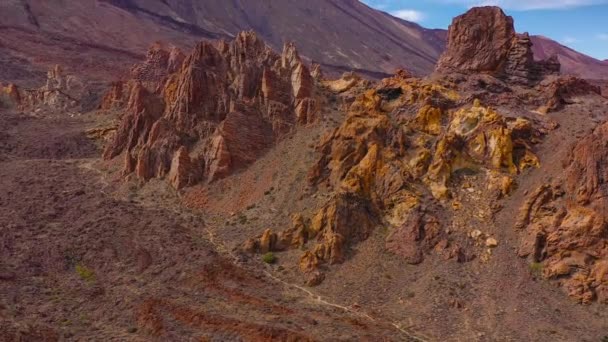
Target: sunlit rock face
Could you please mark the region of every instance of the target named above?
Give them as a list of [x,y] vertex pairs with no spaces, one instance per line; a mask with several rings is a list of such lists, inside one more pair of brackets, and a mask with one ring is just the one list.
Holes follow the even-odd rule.
[[126,174],[134,173],[140,179],[162,178],[171,172],[171,182],[179,188],[203,181],[211,181],[224,177],[256,160],[269,147],[299,125],[306,125],[315,121],[318,113],[313,94],[315,81],[299,56],[294,44],[286,44],[282,54],[275,53],[252,32],[242,32],[231,42],[222,41],[216,44],[205,42],[198,44],[190,55],[185,56],[175,48],[168,51],[156,45],[151,48],[146,61],[132,69],[132,81],[114,83],[102,102],[102,109],[120,108],[126,104],[125,114],[115,137],[104,151],[104,158],[110,159],[124,153]]

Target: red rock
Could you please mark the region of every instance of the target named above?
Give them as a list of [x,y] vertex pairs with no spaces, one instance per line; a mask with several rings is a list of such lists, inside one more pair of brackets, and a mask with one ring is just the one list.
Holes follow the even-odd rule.
[[[425,253],[431,250],[440,242],[441,234],[441,226],[438,220],[433,217],[418,210],[411,212],[404,224],[400,227],[392,231],[386,240],[386,248],[393,253],[402,257],[410,264],[418,264],[423,261]],[[447,240],[444,240],[446,244],[447,249]]]
[[555,59],[541,63],[534,62],[531,40],[527,34],[519,35],[515,33],[513,18],[505,15],[499,7],[475,7],[464,14],[455,18],[449,28],[447,48],[439,60],[435,71],[441,73],[459,72],[467,74],[472,73],[484,73],[522,83],[536,82],[546,74],[559,74],[559,64]]
[[0,85],[0,92],[4,94],[6,96],[5,101],[5,105],[12,107],[17,107],[21,105],[21,95],[18,87],[14,84],[11,83],[5,86],[1,84]]
[[72,75],[65,75],[61,67],[58,65],[48,71],[46,85],[36,89],[25,89],[20,91],[18,96],[14,93],[13,98],[19,98],[19,108],[26,111],[45,110],[59,111],[73,110],[77,110],[83,106],[82,101],[89,92],[85,83],[78,78]]
[[195,184],[198,180],[199,176],[196,171],[201,169],[193,165],[194,162],[191,159],[185,146],[181,146],[176,152],[171,164],[171,168],[168,175],[170,183],[172,184],[175,189],[180,189],[190,185]]
[[543,263],[544,276],[558,281],[564,288],[568,294],[583,303],[588,303],[596,299],[605,300],[605,293],[608,280],[605,276],[608,271],[608,203],[606,199],[608,195],[608,168],[604,161],[608,159],[608,151],[604,143],[608,138],[608,124],[602,124],[590,135],[579,141],[573,150],[564,175],[563,191],[558,187],[545,185],[530,195],[522,209],[518,227],[525,228],[519,254],[524,257],[532,255],[533,261]]
[[131,70],[131,78],[136,81],[137,81],[153,92],[156,92],[160,91],[167,76],[172,73],[178,71],[183,60],[183,53],[176,48],[172,48],[171,52],[164,48],[161,43],[155,43],[148,51],[144,62],[135,66]]
[[[141,178],[162,177],[168,173],[175,151],[182,146],[187,148],[201,142],[196,152],[191,152],[191,159],[205,162],[190,164],[194,169],[187,173],[209,181],[224,177],[239,168],[245,167],[260,157],[264,151],[298,124],[308,124],[316,119],[317,108],[313,95],[314,82],[307,67],[303,64],[293,44],[286,44],[281,55],[275,53],[252,32],[242,32],[232,43],[222,42],[215,45],[205,42],[198,44],[192,53],[184,59],[178,50],[166,51],[158,45],[151,47],[146,62],[133,68],[133,76],[141,84],[132,90],[127,112],[113,142],[105,149],[104,158],[112,158],[125,151],[137,158],[138,174]],[[158,130],[153,135],[151,128],[159,123]],[[155,85],[162,84],[162,90],[155,89]],[[111,94],[108,98],[120,98]]]
[[571,103],[574,97],[592,94],[596,94],[601,95],[601,88],[588,82],[588,81],[571,76],[565,76],[549,80],[540,84],[541,92],[542,90],[544,104],[540,111],[544,113],[552,112],[560,110],[566,105]]
[[125,107],[129,98],[130,89],[133,85],[132,83],[120,81],[110,83],[110,89],[105,93],[99,106],[99,109],[104,110],[108,110],[121,109]]
[[257,159],[272,143],[273,139],[272,137],[273,133],[272,128],[269,123],[265,121],[255,112],[245,113],[237,111],[228,114],[226,118],[219,126],[213,137],[210,152],[204,156],[207,165],[210,166],[205,170],[209,180],[215,180],[224,177],[234,170],[247,166]]

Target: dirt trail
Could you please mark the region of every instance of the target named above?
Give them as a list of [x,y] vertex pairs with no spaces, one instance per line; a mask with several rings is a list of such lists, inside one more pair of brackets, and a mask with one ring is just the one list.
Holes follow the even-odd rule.
[[25,117],[21,115],[2,113],[0,119],[0,256],[0,341],[29,340],[85,340],[114,339],[130,341],[204,339],[264,341],[271,339],[312,340],[354,340],[421,341],[388,322],[375,321],[365,314],[330,302],[297,285],[285,283],[266,270],[241,262],[209,234],[203,218],[179,207],[174,196],[160,184],[148,184],[132,194],[132,183],[117,181],[98,166],[99,151],[95,143],[87,139],[83,133],[97,118],[83,117],[57,119]]

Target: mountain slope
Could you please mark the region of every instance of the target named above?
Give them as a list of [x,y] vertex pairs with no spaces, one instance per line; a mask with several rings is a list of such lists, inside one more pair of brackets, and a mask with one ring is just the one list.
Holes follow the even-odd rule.
[[562,67],[562,74],[570,74],[589,79],[608,79],[608,62],[598,60],[574,50],[551,39],[543,36],[532,36],[533,48],[534,55],[537,60],[545,59],[553,55],[557,55]]
[[[303,59],[320,63],[324,71],[334,74],[352,70],[372,78],[382,78],[400,68],[405,68],[418,75],[425,75],[431,72],[445,46],[446,30],[430,30],[371,8],[357,0],[312,0],[308,1],[286,0],[203,0],[64,0],[60,4],[43,0],[7,0],[0,2],[0,60],[2,64],[0,81],[10,81],[25,85],[41,84],[45,71],[55,64],[63,64],[68,71],[107,81],[115,79],[126,72],[131,65],[142,59],[149,46],[157,41],[163,41],[187,50],[202,39],[231,39],[240,31],[254,29],[274,50],[280,50],[284,42],[296,41]],[[558,53],[564,72],[588,78],[608,79],[608,63],[593,59],[544,37],[533,37],[535,55],[538,60]]]
[[[1,55],[16,58],[24,58],[34,65],[43,64],[45,69],[52,63],[66,64],[73,69],[83,69],[99,77],[106,77],[99,70],[120,72],[134,60],[142,57],[149,45],[158,40],[169,42],[183,48],[192,47],[196,41],[203,39],[231,38],[241,31],[253,29],[275,49],[280,49],[284,42],[297,41],[304,59],[319,61],[327,71],[340,72],[353,69],[373,77],[379,77],[391,73],[398,67],[405,67],[420,75],[430,72],[444,45],[440,32],[426,29],[372,9],[356,0],[313,0],[304,2],[293,0],[278,1],[212,0],[201,1],[181,0],[99,0],[63,1],[61,5],[42,0],[11,0],[0,3],[0,35]],[[16,77],[2,75],[6,81]],[[115,63],[114,59],[121,59],[123,63]]]

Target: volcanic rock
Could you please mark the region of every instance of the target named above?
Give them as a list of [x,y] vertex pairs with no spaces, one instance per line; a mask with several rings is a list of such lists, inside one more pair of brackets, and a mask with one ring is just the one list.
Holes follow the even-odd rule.
[[[384,222],[390,227],[386,243],[386,249],[413,264],[421,263],[426,255],[434,250],[449,258],[464,262],[472,259],[473,253],[465,250],[445,234],[445,221],[439,218],[445,210],[425,200],[427,194],[442,200],[448,200],[450,181],[457,172],[464,169],[486,169],[491,176],[486,179],[488,189],[496,189],[503,196],[508,195],[512,186],[512,175],[525,168],[540,163],[530,148],[540,135],[532,123],[525,119],[509,120],[477,101],[470,106],[449,114],[448,110],[460,96],[453,90],[400,73],[391,78],[383,80],[378,86],[360,93],[350,107],[342,125],[320,139],[318,147],[321,156],[309,171],[309,181],[313,187],[325,181],[337,192],[313,217],[310,224],[301,224],[299,230],[292,228],[286,232],[302,238],[303,243],[291,245],[308,250],[301,256],[300,267],[303,272],[310,273],[322,262],[339,263],[345,260],[351,246],[365,240],[378,222]],[[418,113],[412,117],[404,114],[413,110]],[[314,239],[318,243],[308,248],[308,242]],[[335,88],[334,92],[342,92],[343,88]]]
[[121,81],[117,81],[110,84],[110,89],[106,91],[102,98],[99,109],[104,110],[121,110],[127,105],[129,97],[133,83]]
[[145,86],[150,90],[156,92],[160,90],[159,87],[162,87],[167,76],[178,71],[180,69],[185,57],[182,51],[175,47],[173,47],[169,50],[165,49],[160,43],[154,43],[147,52],[146,58],[144,62],[135,66],[131,70],[131,76],[133,80],[137,81]]
[[524,229],[519,254],[524,257],[530,256],[535,262],[541,262],[544,266],[544,276],[559,282],[572,297],[586,304],[596,299],[607,303],[606,290],[608,283],[608,274],[605,269],[608,262],[608,229],[607,216],[608,204],[606,200],[608,193],[608,169],[604,162],[608,157],[608,151],[605,146],[605,142],[608,137],[608,124],[602,124],[589,136],[579,141],[573,150],[562,180],[558,185],[544,185],[531,194],[522,208],[517,226]]
[[55,111],[58,110],[65,110],[78,109],[78,107],[83,105],[83,101],[89,92],[84,82],[72,75],[65,75],[62,68],[57,64],[55,67],[48,71],[46,85],[38,89],[26,89],[20,92],[19,98],[20,108],[24,110],[46,109]]
[[539,85],[543,94],[544,105],[540,107],[539,111],[542,113],[554,112],[562,109],[565,105],[573,103],[575,97],[593,94],[601,95],[602,91],[600,87],[592,84],[585,80],[570,76],[564,76],[558,78],[547,80]]
[[182,145],[176,152],[171,164],[171,168],[168,175],[170,183],[172,184],[175,189],[180,189],[187,186],[194,184],[199,180],[200,175],[196,173],[196,168],[192,166],[193,162],[190,157],[186,148]]
[[[201,41],[190,55],[184,58],[178,49],[167,51],[156,45],[151,48],[146,61],[132,69],[133,79],[127,109],[113,142],[106,147],[104,154],[105,159],[114,158],[123,152],[127,154],[125,172],[129,173],[135,170],[138,178],[164,177],[170,170],[173,160],[183,160],[186,152],[191,156],[191,163],[180,163],[180,174],[188,174],[191,181],[202,180],[212,181],[226,176],[235,170],[249,165],[276,141],[281,139],[297,125],[306,125],[316,120],[317,110],[313,97],[314,81],[308,69],[302,62],[293,44],[286,44],[281,55],[275,53],[252,32],[243,32],[231,43],[223,41],[216,44]],[[124,85],[115,84],[106,97],[108,103],[119,103],[123,99]],[[189,171],[184,170],[185,165],[193,169]],[[181,157],[174,155],[180,150]]]
[[547,74],[559,74],[559,64],[555,58],[544,62],[534,62],[531,40],[527,33],[519,35],[515,33],[513,18],[505,15],[499,7],[475,7],[464,14],[455,18],[449,28],[447,48],[437,63],[436,72],[443,74],[456,72],[466,74],[483,73],[515,82],[525,84],[537,82]]
[[5,87],[0,86],[4,97],[8,98],[8,102],[12,108],[16,108],[22,111],[33,112],[57,113],[68,112],[85,112],[93,109],[99,105],[97,96],[99,85],[84,81],[79,77],[65,73],[60,65],[56,65],[47,72],[46,84],[39,88],[21,88],[14,84],[10,84]]
[[14,84],[11,83],[5,86],[0,83],[0,95],[2,96],[0,99],[0,105],[7,107],[18,107],[21,103],[21,95],[18,87]]
[[440,222],[434,217],[419,210],[416,210],[411,212],[406,221],[399,227],[393,230],[387,238],[386,243],[386,248],[393,253],[402,257],[410,264],[418,264],[422,262],[424,258],[424,254],[432,249],[439,241],[442,234]]

